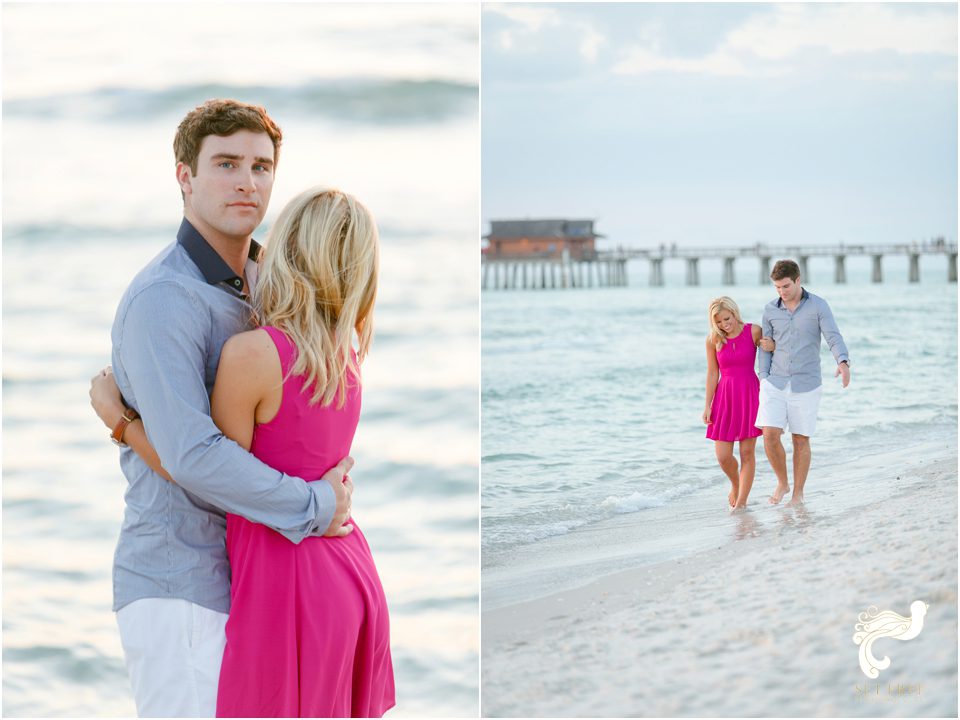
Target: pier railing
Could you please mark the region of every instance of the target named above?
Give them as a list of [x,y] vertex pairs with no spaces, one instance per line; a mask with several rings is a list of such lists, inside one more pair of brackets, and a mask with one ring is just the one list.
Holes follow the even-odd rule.
[[834,283],[846,283],[846,257],[851,256],[870,256],[872,260],[872,281],[877,284],[883,281],[882,257],[889,255],[906,255],[909,260],[908,278],[910,282],[920,282],[920,255],[944,255],[947,261],[947,277],[950,282],[957,282],[957,243],[938,238],[929,241],[893,244],[772,245],[759,244],[739,247],[680,247],[675,245],[644,248],[619,247],[613,250],[598,251],[580,259],[571,259],[567,251],[560,257],[483,257],[482,289],[535,289],[627,286],[627,260],[644,258],[649,264],[649,285],[664,286],[664,263],[669,260],[683,260],[686,264],[686,285],[700,285],[699,260],[706,258],[719,258],[723,260],[722,283],[728,285],[735,285],[735,262],[738,258],[755,257],[758,262],[758,277],[761,284],[769,282],[769,274],[775,259],[792,258],[799,264],[802,277],[810,283],[809,259],[813,257],[834,257]]

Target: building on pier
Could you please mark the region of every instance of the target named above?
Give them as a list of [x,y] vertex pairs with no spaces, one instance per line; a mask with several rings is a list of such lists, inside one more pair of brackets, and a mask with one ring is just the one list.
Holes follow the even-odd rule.
[[590,260],[596,256],[596,239],[604,236],[595,232],[593,219],[529,219],[525,220],[491,220],[491,232],[483,238],[488,242],[482,250],[487,259],[563,258],[565,250],[572,261]]

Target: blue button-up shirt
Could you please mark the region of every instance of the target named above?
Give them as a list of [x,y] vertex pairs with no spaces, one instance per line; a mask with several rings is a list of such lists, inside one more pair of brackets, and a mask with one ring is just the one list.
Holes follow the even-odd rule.
[[788,310],[781,298],[766,304],[761,322],[764,336],[772,337],[776,344],[774,353],[759,350],[759,378],[766,378],[779,389],[783,390],[789,381],[793,392],[806,392],[816,389],[822,384],[820,359],[821,335],[825,338],[838,364],[843,361],[849,361],[848,351],[827,302],[803,288],[800,303],[794,311]]
[[[243,283],[186,219],[179,229],[177,242],[167,247],[136,276],[120,301],[112,330],[112,363],[115,377],[126,402],[141,414],[148,437],[175,484],[154,473],[131,448],[122,448],[119,463],[128,482],[124,518],[113,565],[114,611],[139,598],[181,598],[223,613],[229,610],[230,569],[225,547],[225,510],[272,527],[294,542],[325,532],[335,511],[334,489],[326,482],[308,483],[268,467],[220,432],[210,417],[210,399],[223,343],[233,334],[251,329],[252,311],[242,291]],[[247,264],[248,280],[255,274],[254,246]]]

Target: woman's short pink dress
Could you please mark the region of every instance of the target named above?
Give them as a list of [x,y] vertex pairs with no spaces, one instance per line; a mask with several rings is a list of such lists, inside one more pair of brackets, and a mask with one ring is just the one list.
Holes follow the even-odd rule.
[[707,426],[706,437],[710,440],[732,442],[760,436],[763,432],[753,425],[757,417],[759,401],[759,381],[755,371],[756,349],[752,335],[751,324],[746,323],[741,333],[735,338],[730,338],[717,353],[720,376],[712,404],[711,413],[712,423]]
[[[231,608],[226,628],[226,645],[220,675],[217,708],[217,717],[379,717],[395,704],[387,603],[368,544],[358,526],[344,538],[311,537],[296,545],[267,527],[228,513],[226,543],[232,570]],[[360,413],[361,395],[359,385],[349,389],[345,407],[309,405],[310,393],[301,393],[303,378],[295,375],[284,382],[281,407],[273,421],[256,426],[250,451],[270,467],[307,479],[317,479],[349,453]],[[285,377],[295,358],[296,348],[279,329],[265,327],[276,345]]]

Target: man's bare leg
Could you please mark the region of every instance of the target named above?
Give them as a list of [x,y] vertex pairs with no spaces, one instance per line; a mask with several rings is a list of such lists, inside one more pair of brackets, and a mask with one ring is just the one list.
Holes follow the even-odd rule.
[[751,490],[754,479],[756,466],[755,447],[756,443],[756,437],[739,441],[740,461],[740,469],[738,491],[738,495],[735,505],[735,509],[742,509],[746,507],[749,494]]
[[777,478],[778,484],[769,500],[770,504],[778,504],[790,489],[787,476],[786,455],[780,439],[783,432],[782,428],[766,426],[763,429],[764,447],[767,458]]
[[715,441],[715,450],[717,459],[720,466],[723,471],[731,481],[732,488],[728,496],[728,503],[732,508],[737,501],[739,480],[737,461],[733,454],[734,442]]
[[792,437],[793,443],[793,459],[794,487],[792,496],[789,505],[797,505],[803,503],[803,490],[811,462],[811,450],[808,436],[794,434]]

